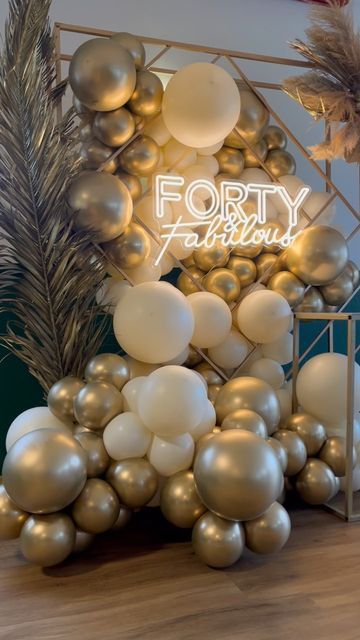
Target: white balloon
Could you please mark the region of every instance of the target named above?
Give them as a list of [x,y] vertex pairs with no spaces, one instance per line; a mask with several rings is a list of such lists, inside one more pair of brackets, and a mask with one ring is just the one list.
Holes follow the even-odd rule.
[[283,369],[279,362],[275,360],[268,358],[261,358],[253,363],[250,368],[250,376],[262,379],[272,386],[275,390],[280,388],[284,382],[285,378]]
[[48,407],[35,407],[24,411],[16,417],[9,427],[6,437],[6,451],[8,451],[15,442],[24,435],[30,432],[40,429],[51,429],[63,432],[69,434],[71,431],[71,427],[61,421],[51,413]]
[[196,292],[186,297],[191,306],[194,317],[194,331],[190,343],[200,348],[207,348],[216,346],[223,342],[229,334],[232,323],[232,317],[231,312],[227,304],[217,295],[207,292]]
[[329,224],[333,221],[336,214],[336,207],[334,199],[327,205],[328,201],[332,198],[332,194],[324,192],[314,192],[305,200],[303,209],[308,215],[312,219],[323,209],[322,213],[316,219],[315,224]]
[[[292,199],[295,197],[299,189],[304,186],[305,183],[297,176],[293,175],[284,175],[278,178],[280,184],[285,187],[287,192]],[[269,194],[267,197],[269,200],[275,207],[278,213],[284,216],[284,220],[288,222],[289,211],[282,197],[278,194]]]
[[182,365],[186,361],[189,356],[190,351],[190,347],[188,345],[183,351],[174,358],[163,364],[166,365]]
[[[353,492],[359,491],[360,489],[360,464],[358,464],[354,467],[353,472],[352,482],[353,486]],[[345,492],[346,488],[346,476],[339,478],[340,482],[340,490],[344,492]]]
[[131,271],[125,271],[126,275],[130,278],[132,283],[135,285],[139,285],[145,283],[155,282],[161,279],[161,265],[155,265],[154,257],[150,256],[146,258],[142,264],[135,268],[131,269]]
[[245,359],[249,351],[249,346],[246,338],[235,329],[232,329],[223,342],[214,347],[211,347],[208,351],[208,355],[213,362],[220,367],[231,369],[237,368]]
[[[328,437],[335,436],[346,437],[347,429],[347,424],[345,419],[343,421],[335,423],[325,423],[326,432]],[[360,460],[360,452],[359,448],[360,442],[360,420],[355,417],[353,424],[353,442],[357,449],[359,458]]]
[[165,165],[171,169],[175,169],[179,171],[183,170],[192,165],[196,163],[196,151],[190,147],[184,145],[172,138],[164,147],[164,159]]
[[138,398],[140,390],[142,386],[147,379],[146,375],[140,375],[132,379],[127,382],[122,389],[121,393],[123,397],[124,403],[123,402],[124,411],[138,412]]
[[275,392],[279,401],[280,407],[280,412],[281,416],[280,418],[279,429],[284,425],[292,413],[292,398],[291,394],[288,390],[284,388],[276,389],[275,388]]
[[214,177],[218,174],[219,170],[219,163],[217,159],[212,155],[205,156],[199,155],[198,156],[196,162],[197,166],[201,166],[206,168],[211,174]]
[[[150,195],[143,198],[140,202],[136,204],[134,211],[135,215],[151,229],[158,232],[160,231],[160,219],[156,216],[154,195]],[[161,220],[161,224],[168,224],[172,222],[173,216],[172,208],[169,202],[164,201],[164,206],[163,208],[164,214]]]
[[111,277],[105,279],[101,284],[97,292],[96,296],[96,300],[99,305],[106,307],[108,312],[112,314],[114,313],[116,305],[122,297],[131,286],[126,280],[120,280],[115,277]]
[[165,145],[171,139],[171,134],[167,128],[165,124],[161,113],[149,122],[145,126],[143,130],[144,134],[150,137],[161,147]]
[[159,474],[168,477],[180,471],[188,469],[192,463],[194,455],[194,441],[189,433],[182,434],[169,438],[154,436],[148,454],[149,461]]
[[292,362],[293,356],[293,335],[287,331],[285,334],[281,336],[278,340],[262,345],[261,349],[264,357],[269,358],[276,360],[283,365],[288,364]]
[[[201,225],[201,219],[194,216],[192,212],[188,210],[183,199],[180,200],[180,201],[172,203],[173,215],[173,220],[174,222],[178,220],[181,215],[181,223],[190,223],[193,225]],[[194,194],[193,201],[193,205],[196,211],[203,213],[206,209],[204,202],[201,198]],[[196,228],[196,226],[191,228]]]
[[[212,172],[207,169],[204,165],[195,164],[189,167],[183,171],[183,176],[185,181],[182,189],[184,193],[189,185],[193,182],[197,180],[205,180],[209,183],[215,185],[215,181]],[[205,186],[203,187],[199,186],[194,193],[197,197],[204,201],[210,197],[209,188]]]
[[135,359],[126,354],[122,357],[127,361],[129,367],[130,373],[130,379],[136,378],[140,376],[147,376],[161,366],[160,364],[152,364],[143,362]]
[[[160,261],[161,275],[162,276],[166,275],[172,271],[175,266],[175,262],[173,258],[166,254],[164,254]],[[157,253],[159,250],[158,248]]]
[[269,343],[280,339],[289,329],[292,316],[291,308],[285,298],[275,291],[265,290],[262,290],[251,293],[245,297],[238,308],[237,317],[238,325],[240,330],[248,339],[258,343]]
[[216,414],[215,409],[212,403],[208,400],[205,406],[205,410],[201,420],[197,426],[191,431],[191,435],[194,441],[196,442],[204,435],[212,431],[216,424]]
[[207,401],[206,391],[199,377],[191,370],[181,366],[169,365],[161,368],[150,374],[140,391],[138,403],[140,417],[144,423],[152,432],[166,437],[192,431],[199,423],[202,418]]
[[135,359],[149,363],[166,362],[177,356],[190,342],[194,328],[194,319],[190,304],[182,293],[174,287],[165,282],[148,282],[136,286],[129,290],[117,306],[114,315],[114,330],[116,338],[122,348]]
[[134,412],[126,412],[117,416],[109,422],[104,431],[103,436],[104,445],[110,457],[114,460],[119,461],[128,458],[144,457],[151,443],[152,435]]
[[245,184],[253,183],[256,184],[266,184],[271,182],[271,180],[267,173],[263,169],[257,168],[245,168],[241,174],[241,182]]
[[224,143],[224,140],[222,140],[217,143],[216,144],[201,148],[197,148],[196,150],[198,155],[206,157],[207,156],[211,156],[218,152],[222,147]]

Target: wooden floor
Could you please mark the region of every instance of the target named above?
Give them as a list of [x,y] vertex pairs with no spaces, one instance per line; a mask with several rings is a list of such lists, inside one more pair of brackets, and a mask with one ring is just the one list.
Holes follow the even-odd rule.
[[291,512],[293,531],[287,547],[274,557],[260,557],[248,552],[236,566],[226,571],[211,570],[202,564],[193,554],[187,533],[174,531],[152,510],[151,514],[139,514],[129,529],[116,537],[101,537],[91,550],[59,567],[43,570],[28,565],[19,555],[16,542],[2,543],[0,547],[0,639],[10,640],[203,640],[241,639],[253,640],[360,640],[360,525],[346,524],[335,517],[318,509],[296,510]]

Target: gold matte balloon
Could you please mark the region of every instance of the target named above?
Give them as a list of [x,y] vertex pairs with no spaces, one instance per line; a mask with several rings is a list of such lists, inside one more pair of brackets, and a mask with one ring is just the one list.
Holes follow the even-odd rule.
[[264,136],[264,141],[266,142],[268,150],[281,149],[285,149],[287,145],[287,138],[285,132],[279,127],[275,125],[269,125],[265,131]]
[[254,245],[249,245],[243,246],[239,245],[234,247],[232,250],[232,254],[240,257],[249,258],[254,258],[260,255],[263,248],[263,243],[258,243]]
[[225,247],[220,240],[217,240],[212,247],[201,247],[193,252],[193,257],[195,265],[203,271],[207,272],[214,267],[223,267],[227,265],[230,256],[230,252],[229,248]]
[[208,273],[204,278],[203,285],[207,291],[217,295],[228,303],[236,301],[240,295],[241,287],[239,279],[235,273],[225,268],[215,268]]
[[94,134],[104,145],[108,145],[108,147],[119,147],[128,141],[134,133],[135,129],[135,122],[131,113],[126,109],[122,107],[121,108],[108,112],[98,112],[95,117],[93,125],[93,130]]
[[268,170],[270,171],[273,178],[279,178],[284,175],[294,175],[296,172],[296,162],[294,157],[287,151],[283,149],[274,149],[269,152],[266,159],[265,164]]
[[[87,170],[97,170],[103,163],[109,159],[113,152],[113,149],[105,145],[97,139],[93,139],[83,143],[80,148],[79,154],[83,161],[83,168]],[[117,157],[113,159],[109,160],[103,168],[106,173],[114,174],[118,166],[118,162]]]
[[90,360],[87,365],[85,371],[85,377],[88,382],[100,381],[109,383],[116,387],[119,391],[130,379],[130,369],[126,360],[122,357],[116,354],[108,353],[103,353],[97,355]]
[[142,43],[136,38],[132,34],[125,32],[119,32],[110,37],[111,39],[126,49],[133,59],[137,69],[141,69],[144,65],[145,61],[145,49]]
[[75,437],[87,454],[87,476],[90,478],[100,476],[105,472],[110,462],[110,459],[104,446],[102,438],[96,434],[91,432],[84,432],[75,436]]
[[77,421],[82,425],[90,429],[97,430],[102,430],[116,416],[122,412],[123,406],[123,402],[121,394],[118,389],[111,384],[104,382],[88,382],[78,394],[74,401],[74,410]]
[[95,535],[78,529],[76,531],[75,542],[74,547],[72,553],[80,553],[88,549],[95,540]]
[[304,297],[300,305],[297,306],[295,310],[297,312],[302,312],[306,313],[313,312],[315,313],[324,311],[324,301],[322,296],[319,290],[315,287],[310,287],[305,293]]
[[158,475],[153,466],[146,460],[142,458],[132,458],[117,462],[113,462],[110,466],[106,475],[106,479],[116,491],[122,504],[131,509],[136,509],[146,505],[154,496],[158,487]]
[[204,361],[195,367],[195,370],[200,373],[208,385],[222,385],[224,382],[224,380],[215,369],[213,369],[209,363]]
[[317,419],[310,415],[302,412],[300,413],[295,413],[288,418],[285,424],[285,428],[296,433],[303,441],[306,447],[308,456],[315,456],[320,450],[326,439],[326,432],[324,427]]
[[132,515],[132,511],[121,505],[119,515],[116,521],[110,530],[114,531],[118,531],[124,528],[128,524],[131,519]]
[[69,80],[71,88],[78,99],[89,108],[96,111],[112,111],[124,105],[130,98],[134,90],[136,82],[136,71],[134,62],[127,50],[111,39],[101,38],[94,38],[83,43],[75,52],[70,63],[69,72]]
[[72,435],[50,429],[39,429],[28,433],[17,440],[10,449],[5,459],[3,469],[3,482],[6,490],[12,500],[23,510],[33,513],[49,513],[63,509],[68,505],[78,496],[86,481],[86,453]]
[[141,265],[150,254],[151,243],[150,242],[150,237],[143,227],[136,223],[132,222],[119,237],[107,243],[103,244],[103,248],[110,262],[126,270],[135,268]]
[[[322,448],[319,455],[320,459],[330,467],[336,476],[341,477],[346,476],[346,440],[344,437],[334,436],[327,439]],[[357,455],[355,447],[353,447],[353,468],[357,462]]]
[[251,168],[258,167],[262,166],[262,163],[265,162],[268,152],[268,148],[266,143],[264,139],[262,139],[254,145],[253,145],[252,149],[247,148],[243,150],[244,162],[245,168]]
[[244,168],[244,157],[241,151],[237,149],[230,147],[223,146],[218,152],[214,154],[219,164],[219,173],[225,174],[230,177],[234,179],[239,178]]
[[154,140],[147,136],[143,135],[140,135],[124,149],[120,155],[119,162],[122,169],[137,176],[146,177],[152,175],[156,168],[157,168],[160,157],[160,148]]
[[18,538],[22,528],[29,514],[18,507],[8,495],[3,484],[0,484],[0,540],[8,540]]
[[274,390],[264,381],[257,378],[246,376],[234,378],[225,383],[219,393],[216,400],[215,407],[218,420],[221,424],[225,417],[236,410],[243,409],[249,409],[259,414],[265,422],[270,435],[274,432],[278,425],[280,420],[280,407],[278,399]]
[[194,480],[194,476],[192,471],[180,471],[169,478],[166,482],[162,490],[160,507],[165,518],[174,525],[181,528],[192,528],[199,517],[205,513],[206,508],[202,503],[197,493]]
[[276,274],[279,270],[279,266],[278,259],[276,254],[270,253],[264,253],[258,257],[255,261],[256,266],[257,270],[257,280],[261,279],[262,284],[266,285],[274,274]]
[[291,476],[295,475],[301,471],[305,464],[307,459],[307,452],[306,447],[303,441],[295,432],[282,429],[273,434],[273,437],[281,443],[287,452],[288,462],[285,472],[284,472],[286,476]]
[[152,116],[160,111],[164,91],[162,83],[159,77],[150,71],[146,70],[142,70],[137,73],[136,87],[128,103],[128,108],[134,113],[142,117]]
[[213,405],[215,406],[216,399],[219,392],[222,386],[222,384],[212,384],[208,386],[208,398]]
[[241,88],[240,93],[241,106],[240,115],[236,127],[241,135],[241,137],[236,133],[235,128],[225,140],[225,144],[231,147],[241,149],[246,148],[246,144],[244,140],[250,145],[254,145],[261,139],[269,121],[269,114],[266,108],[257,97],[254,92]]
[[307,284],[314,285],[325,285],[331,283],[342,272],[346,265],[348,258],[348,250],[346,241],[339,231],[331,227],[320,225],[312,225],[302,231],[287,250],[287,265],[289,270]]
[[75,227],[79,230],[84,230],[92,234],[95,242],[107,242],[117,237],[123,232],[130,222],[133,209],[133,204],[129,191],[117,177],[103,172],[83,172],[71,183],[68,193],[68,203],[74,214]]
[[132,199],[134,203],[141,197],[142,193],[142,187],[140,179],[136,176],[129,174],[125,172],[120,171],[116,173],[116,177],[122,182],[129,191]]
[[247,409],[239,409],[227,415],[221,423],[221,427],[222,431],[233,429],[242,429],[254,433],[260,437],[267,438],[268,434],[266,424],[262,417],[254,411]]
[[[177,286],[180,291],[186,296],[197,292],[201,290],[200,286],[197,286],[189,276],[183,271],[179,276],[177,282]],[[194,265],[194,266],[187,267],[187,269],[196,281],[202,284],[205,273],[200,269]]]
[[349,260],[346,265],[344,271],[346,273],[350,275],[354,289],[358,286],[360,278],[359,268],[358,267],[353,261]]
[[248,431],[233,429],[217,434],[201,447],[195,458],[194,467],[194,475],[196,488],[200,498],[207,508],[221,517],[231,520],[248,520],[259,516],[278,498],[283,485],[283,476],[278,458],[274,452],[263,439]]
[[280,463],[283,473],[284,473],[287,467],[288,463],[288,459],[287,452],[285,448],[281,443],[280,441],[272,437],[269,437],[266,441],[272,448],[276,454]]
[[302,499],[309,504],[314,505],[318,505],[323,504],[330,500],[336,493],[337,484],[335,476],[333,472],[327,464],[321,460],[314,458],[309,458],[304,467],[296,479],[296,489]]
[[216,568],[225,568],[230,566],[237,562],[243,553],[245,536],[242,525],[238,522],[232,522],[223,519],[214,514],[209,511],[202,516],[195,524],[192,535],[192,543],[195,552],[203,562],[209,566]]
[[49,409],[56,417],[65,422],[71,422],[75,421],[73,406],[74,400],[79,391],[84,387],[84,382],[78,378],[73,376],[66,376],[66,377],[53,384],[49,391],[47,401]]
[[102,533],[110,529],[114,524],[118,517],[120,509],[119,499],[114,490],[110,485],[102,479],[96,478],[92,478],[87,481],[83,490],[74,503],[72,509],[72,516],[77,526],[82,530],[89,533],[96,534]]
[[243,257],[238,256],[233,254],[230,258],[228,263],[227,268],[235,273],[240,281],[241,287],[246,287],[253,283],[256,279],[257,275],[257,269],[255,263],[251,259]]
[[295,307],[301,303],[304,297],[305,291],[305,286],[302,281],[289,271],[281,271],[273,275],[272,275],[267,284],[268,289],[275,291],[283,296],[287,301],[291,307]]
[[291,524],[289,516],[286,510],[278,502],[274,502],[265,513],[253,520],[244,523],[246,546],[255,553],[264,554],[268,554],[275,553],[281,550],[286,543],[289,537],[291,529]]
[[346,269],[329,284],[319,288],[326,304],[333,306],[339,306],[344,304],[352,294],[354,289],[353,284],[353,276]]
[[71,554],[74,548],[76,536],[76,530],[72,520],[65,514],[59,513],[44,516],[36,515],[29,517],[22,529],[20,537],[20,548],[22,553],[27,560],[42,567],[46,567],[53,566],[62,562]]

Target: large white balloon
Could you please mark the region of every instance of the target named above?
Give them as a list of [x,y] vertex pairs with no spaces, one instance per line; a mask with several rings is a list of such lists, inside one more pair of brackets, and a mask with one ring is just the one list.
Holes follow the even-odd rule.
[[195,63],[182,67],[170,80],[165,90],[162,104],[164,123],[175,139],[190,147],[202,148],[214,145],[222,140],[232,131],[239,117],[240,111],[240,97],[238,89],[232,77],[219,66],[209,63]]
[[227,304],[217,295],[207,292],[196,292],[188,296],[187,299],[191,306],[193,312],[195,325],[193,334],[191,339],[191,343],[200,348],[206,348],[213,347],[223,342],[228,335],[230,331],[232,323],[232,317],[231,312]]
[[232,369],[238,367],[245,359],[249,351],[249,345],[246,339],[236,329],[232,329],[224,341],[216,346],[209,349],[208,354],[212,361],[217,365],[226,369]]
[[190,304],[182,293],[174,287],[164,282],[148,282],[136,286],[129,290],[116,307],[114,318],[114,330],[116,338],[120,345],[130,356],[141,361],[153,363],[169,361],[183,351],[190,342],[194,329],[194,319]]
[[146,454],[151,442],[152,434],[145,426],[134,412],[125,412],[115,417],[106,427],[103,434],[104,445],[110,457],[114,460],[120,461],[127,458],[142,457]]
[[269,343],[263,344],[261,348],[264,357],[272,359],[278,361],[282,365],[288,364],[292,362],[293,356],[293,336],[290,332],[285,332],[279,339]]
[[283,383],[285,378],[283,369],[279,362],[275,360],[268,358],[261,358],[252,364],[249,370],[250,376],[262,379],[275,389],[280,389]]
[[30,432],[40,429],[53,429],[70,434],[70,425],[66,425],[53,415],[47,407],[35,407],[27,410],[18,415],[11,424],[8,430],[6,438],[6,451],[8,451],[15,442],[24,435]]
[[169,438],[154,436],[148,455],[149,461],[160,475],[168,477],[180,471],[188,469],[192,463],[194,455],[194,441],[189,433],[185,433]]
[[249,339],[257,343],[270,343],[280,339],[289,329],[291,324],[292,314],[291,309],[287,301],[278,292],[267,290],[260,290],[250,294],[243,299],[238,309],[237,316],[237,320],[240,331]]

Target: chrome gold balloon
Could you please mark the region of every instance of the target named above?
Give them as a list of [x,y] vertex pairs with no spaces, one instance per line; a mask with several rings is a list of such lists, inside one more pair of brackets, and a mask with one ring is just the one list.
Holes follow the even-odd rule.
[[82,425],[93,430],[102,430],[114,417],[122,412],[123,406],[123,400],[120,391],[111,384],[104,382],[99,382],[89,382],[83,387],[74,400],[74,411],[77,421]]
[[77,95],[73,94],[73,106],[77,114],[81,119],[82,121],[86,122],[91,123],[95,115],[95,112],[82,103],[81,102],[76,96]]
[[329,466],[321,460],[314,458],[309,458],[296,479],[296,490],[302,499],[309,504],[314,505],[318,505],[323,504],[330,500],[337,492],[337,483],[335,475]]
[[144,135],[140,135],[126,147],[119,157],[119,161],[121,168],[129,173],[142,177],[146,177],[152,175],[158,165],[160,157],[160,149],[156,142],[149,137]]
[[273,178],[279,178],[284,175],[294,175],[296,172],[296,162],[294,157],[287,151],[283,149],[274,149],[269,152],[266,159],[265,164],[267,168],[270,172]]
[[184,361],[184,366],[187,367],[191,368],[196,366],[202,362],[202,356],[196,351],[192,345],[190,345],[189,348],[189,353],[187,358],[185,362]]
[[266,143],[264,139],[261,140],[250,148],[243,149],[244,164],[245,168],[261,167],[265,161],[268,153],[268,148]]
[[[260,225],[260,227],[266,235],[264,241],[263,252],[275,253],[277,254],[282,248],[280,244],[275,241],[279,239],[286,233],[285,228],[283,224],[277,220],[270,220],[263,225]],[[268,237],[271,241],[269,242],[267,241]]]
[[233,179],[239,178],[244,168],[244,157],[241,151],[237,149],[230,147],[223,146],[218,152],[214,154],[219,164],[219,173],[225,174]]
[[89,548],[95,539],[95,535],[83,531],[79,529],[76,530],[75,542],[74,547],[72,553],[81,553]]
[[128,141],[134,133],[135,129],[135,122],[131,113],[123,107],[109,112],[98,112],[95,117],[93,125],[93,133],[103,144],[109,147],[119,147]]
[[243,553],[245,536],[241,523],[227,521],[208,511],[195,524],[192,535],[192,542],[195,553],[206,565],[216,568],[225,568],[230,566],[237,562]]
[[310,415],[302,412],[290,415],[286,422],[284,428],[294,432],[302,439],[306,447],[308,456],[314,456],[318,454],[326,439],[326,432],[325,428],[317,419]]
[[285,149],[287,145],[287,137],[284,131],[279,127],[275,125],[271,125],[266,128],[264,135],[264,141],[266,142],[268,150]]
[[353,280],[353,275],[346,269],[330,283],[320,288],[320,291],[327,305],[336,306],[343,305],[348,299],[354,291]]
[[116,521],[110,530],[114,531],[118,531],[124,528],[128,524],[132,517],[132,511],[121,505],[119,515]]
[[0,540],[8,540],[18,538],[22,528],[29,514],[18,507],[8,495],[3,484],[0,484]]
[[146,505],[154,496],[158,487],[158,475],[153,466],[146,460],[142,458],[132,458],[117,462],[113,462],[110,466],[106,475],[106,479],[116,491],[122,504],[131,509],[136,509]]
[[286,543],[289,537],[291,529],[291,524],[289,516],[284,507],[277,502],[274,502],[267,511],[255,519],[244,523],[246,546],[255,553],[264,554],[268,554],[275,553],[281,550]]
[[132,222],[129,225],[120,236],[109,242],[102,245],[110,263],[113,263],[121,268],[126,270],[135,268],[141,265],[149,255],[151,246],[150,237],[143,227],[136,223]]
[[346,265],[344,271],[346,273],[350,274],[352,281],[352,282],[354,289],[358,286],[360,278],[360,275],[358,266],[351,260],[349,260]]
[[136,176],[120,171],[116,171],[116,177],[123,183],[130,193],[133,203],[134,203],[141,197],[142,193],[142,187],[140,179]]
[[324,300],[319,290],[315,287],[310,287],[305,293],[304,297],[301,303],[296,307],[295,312],[303,312],[307,313],[312,312],[316,313],[324,311]]
[[113,488],[101,478],[92,478],[87,481],[85,487],[72,506],[72,516],[76,525],[82,530],[88,533],[95,534],[103,533],[111,528],[117,520],[120,509],[120,505],[119,500]]
[[112,40],[126,49],[133,59],[137,69],[141,69],[144,65],[145,61],[145,49],[142,43],[136,38],[132,34],[125,32],[121,32],[114,34],[111,38]]
[[241,135],[241,138],[234,129],[225,140],[226,145],[239,149],[243,149],[247,147],[245,140],[251,145],[255,144],[261,139],[268,124],[269,118],[269,114],[266,108],[257,97],[254,92],[244,89],[240,89],[240,96],[241,105],[240,114],[236,127]]
[[195,444],[195,458],[205,444],[215,435],[221,432],[221,431],[220,427],[215,427],[212,431],[206,434],[199,439]]
[[128,108],[135,114],[144,117],[152,116],[159,112],[161,109],[162,100],[164,91],[162,83],[159,77],[150,71],[146,70],[142,70],[137,72],[137,79],[135,89],[128,103]]
[[[336,476],[341,477],[345,476],[346,472],[346,440],[344,437],[334,436],[326,440],[319,454],[320,459],[330,467]],[[353,447],[353,468],[357,462],[357,455],[355,447]]]
[[291,476],[295,475],[301,471],[305,464],[307,459],[307,452],[306,447],[302,439],[295,432],[282,429],[273,434],[273,437],[281,443],[287,452],[288,462],[285,472],[284,472],[286,476]]
[[189,528],[193,527],[195,523],[205,512],[206,508],[202,503],[198,495],[195,486],[193,471],[181,471],[168,478],[162,490],[160,507],[165,518],[174,525],[181,528]]
[[56,417],[65,422],[71,422],[75,421],[73,406],[74,400],[79,391],[83,388],[85,383],[79,378],[72,376],[66,376],[66,377],[53,384],[49,391],[47,401],[49,409]]
[[287,271],[281,271],[273,275],[272,275],[267,284],[268,289],[275,291],[284,297],[291,307],[297,307],[302,301],[305,294],[305,286],[303,282],[292,273]]
[[203,281],[204,288],[211,293],[216,294],[226,302],[228,303],[236,301],[240,295],[241,287],[239,279],[236,274],[228,269],[222,268],[215,268],[206,275]]
[[241,257],[254,258],[260,255],[262,251],[263,247],[263,243],[256,243],[258,244],[244,246],[240,245],[235,246],[232,250],[232,255],[235,255]]
[[219,392],[222,386],[222,384],[210,384],[208,387],[208,398],[213,405],[215,406],[216,399]]
[[266,424],[262,417],[254,411],[247,409],[239,409],[227,415],[221,423],[221,427],[222,431],[233,429],[241,429],[249,431],[262,438],[267,438],[268,434]]
[[216,370],[212,368],[208,362],[204,361],[195,367],[195,371],[199,372],[202,376],[208,385],[223,385],[224,380]]
[[[194,281],[183,271],[179,276],[177,282],[177,286],[180,291],[186,296],[197,292],[201,290],[201,287],[196,285]],[[187,267],[187,269],[195,280],[197,282],[203,285],[203,280],[206,274],[200,269],[194,265],[194,266]]]
[[79,154],[83,161],[83,168],[86,170],[96,170],[105,162],[103,169],[106,173],[114,174],[118,166],[118,162],[117,158],[111,159],[110,158],[113,153],[113,149],[105,145],[97,139],[92,139],[87,142],[85,142],[80,146]]
[[222,267],[226,266],[229,260],[230,254],[229,248],[224,246],[220,240],[216,240],[213,245],[210,247],[203,246],[193,252],[193,259],[196,266],[203,271],[206,272],[215,267]]
[[235,255],[234,250],[227,264],[227,268],[235,273],[240,281],[241,287],[246,287],[253,283],[256,279],[257,275],[257,269],[255,263],[251,259]]
[[92,124],[91,122],[85,122],[79,126],[79,127],[78,133],[79,139],[82,143],[91,141],[94,137],[93,131]]
[[76,534],[76,529],[70,517],[63,513],[57,513],[44,516],[38,515],[33,515],[28,518],[22,529],[20,537],[20,548],[22,553],[27,560],[42,567],[46,567],[53,566],[62,562],[71,554],[75,546]]
[[128,364],[124,358],[116,354],[108,353],[103,353],[95,356],[88,362],[85,371],[85,377],[88,382],[93,382],[98,381],[110,383],[119,390],[130,380],[130,369]]
[[288,464],[288,459],[287,452],[285,448],[281,443],[280,441],[272,437],[269,437],[266,441],[272,448],[276,454],[280,463],[283,473],[285,472]]
[[76,439],[85,451],[87,456],[87,474],[88,478],[97,477],[103,475],[110,463],[110,459],[104,446],[102,438],[96,434],[91,432],[84,432],[75,436]]
[[274,274],[276,274],[279,270],[279,263],[276,254],[270,253],[264,253],[258,257],[255,261],[256,266],[257,270],[257,280],[261,280],[262,284],[266,285]]

